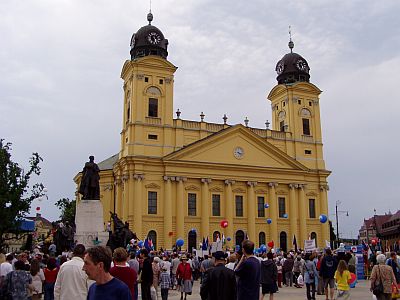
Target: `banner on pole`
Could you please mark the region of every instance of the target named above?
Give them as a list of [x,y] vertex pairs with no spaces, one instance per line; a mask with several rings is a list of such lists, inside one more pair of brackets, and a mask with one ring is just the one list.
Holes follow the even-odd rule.
[[305,252],[311,252],[315,250],[316,248],[315,239],[310,239],[312,240],[304,240],[304,248]]

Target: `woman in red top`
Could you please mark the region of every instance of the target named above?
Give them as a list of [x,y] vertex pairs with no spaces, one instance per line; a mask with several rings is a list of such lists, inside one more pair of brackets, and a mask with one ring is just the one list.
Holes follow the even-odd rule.
[[49,258],[47,263],[47,267],[45,268],[44,269],[45,280],[44,285],[44,300],[54,300],[54,287],[56,280],[58,272],[58,268],[56,266],[56,260],[53,258]]
[[114,266],[110,270],[110,274],[116,278],[120,280],[126,284],[130,290],[132,298],[135,299],[135,295],[134,288],[136,284],[137,280],[137,274],[135,270],[129,267],[129,264],[127,264],[128,254],[124,248],[121,247],[114,250],[113,258]]
[[185,293],[185,297],[184,299],[186,300],[187,294],[191,294],[192,292],[192,273],[190,265],[187,262],[187,257],[183,254],[181,258],[181,262],[178,266],[176,274],[176,277],[178,281],[179,289],[181,292],[181,300],[183,299],[183,293]]

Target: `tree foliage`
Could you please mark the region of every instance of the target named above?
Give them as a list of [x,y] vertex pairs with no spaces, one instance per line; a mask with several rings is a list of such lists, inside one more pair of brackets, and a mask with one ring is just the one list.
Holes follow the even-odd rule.
[[29,185],[29,181],[33,175],[40,175],[41,169],[39,165],[42,160],[38,153],[33,153],[29,160],[29,168],[26,173],[16,162],[11,161],[11,143],[5,143],[3,139],[0,139],[0,251],[4,247],[6,242],[4,234],[9,232],[20,233],[20,221],[29,211],[33,200],[43,196],[43,192],[44,186],[40,183],[34,184],[31,188]]
[[61,213],[60,218],[63,222],[67,221],[71,224],[74,224],[75,222],[76,205],[76,201],[75,200],[71,200],[68,198],[63,198],[59,200],[54,204],[61,210]]

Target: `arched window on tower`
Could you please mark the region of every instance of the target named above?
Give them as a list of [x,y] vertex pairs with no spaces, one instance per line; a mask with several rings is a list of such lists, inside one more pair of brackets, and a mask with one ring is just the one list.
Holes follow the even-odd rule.
[[303,135],[311,135],[310,124],[311,113],[308,109],[304,108],[301,111],[302,122],[303,130]]
[[130,120],[130,101],[128,101],[127,104],[127,111],[126,122],[127,124]]
[[148,104],[148,117],[156,117],[156,119],[159,115],[159,104],[158,100],[161,95],[161,92],[157,87],[153,86],[148,87],[145,93],[149,95]]
[[259,235],[259,248],[263,243],[265,246],[266,242],[266,236],[264,232],[260,232]]
[[157,233],[153,230],[152,230],[148,232],[148,238],[150,239],[155,250],[157,249]]

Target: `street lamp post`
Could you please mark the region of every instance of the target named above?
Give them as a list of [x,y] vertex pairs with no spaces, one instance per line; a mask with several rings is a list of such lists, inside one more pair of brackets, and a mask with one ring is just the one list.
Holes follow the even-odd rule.
[[350,216],[349,215],[348,211],[342,211],[338,210],[338,206],[342,203],[338,200],[337,199],[335,207],[336,221],[336,232],[337,246],[340,245],[339,230],[339,213],[346,213],[346,216]]

